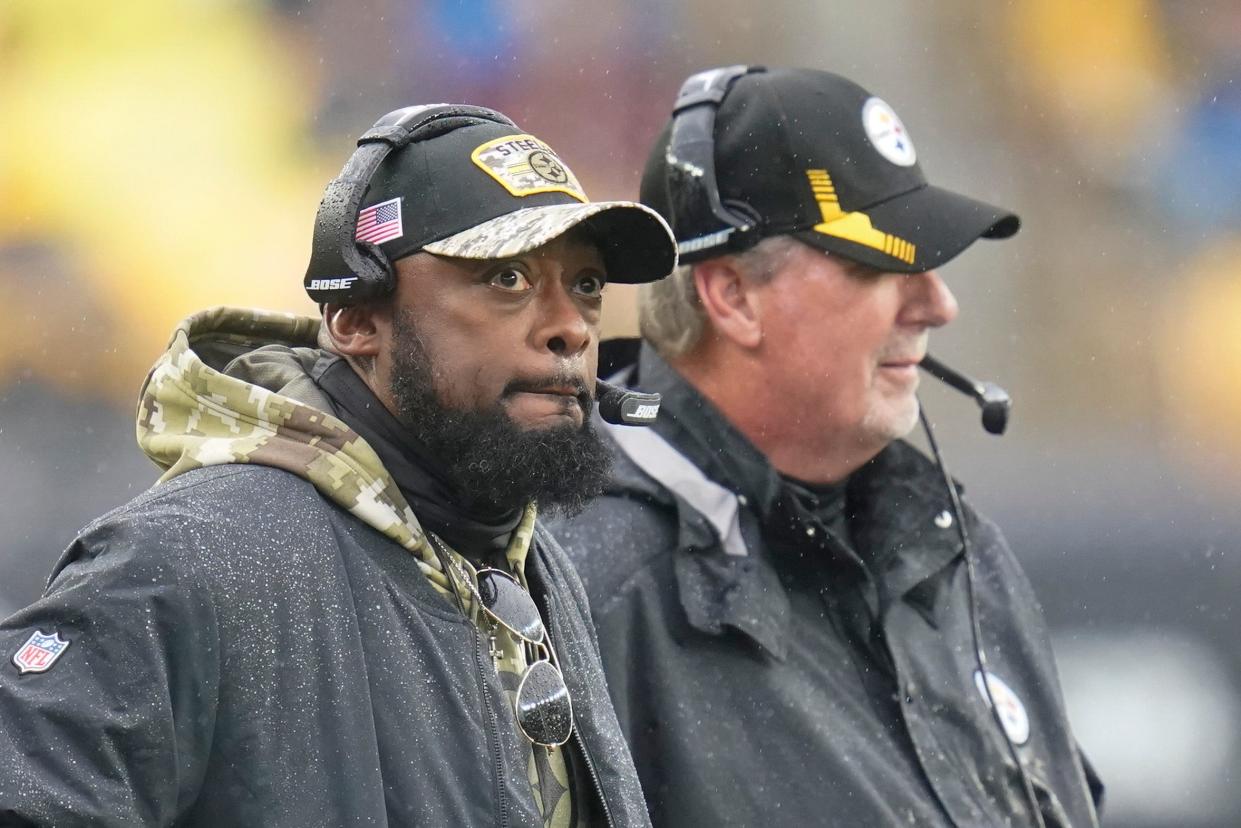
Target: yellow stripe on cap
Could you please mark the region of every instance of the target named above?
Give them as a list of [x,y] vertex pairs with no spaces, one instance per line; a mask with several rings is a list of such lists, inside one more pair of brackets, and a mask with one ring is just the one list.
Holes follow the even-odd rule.
[[908,264],[913,264],[917,246],[904,239],[875,229],[869,217],[861,212],[846,212],[841,209],[832,180],[825,169],[807,169],[806,173],[823,220],[811,229],[825,235],[841,238],[882,252]]

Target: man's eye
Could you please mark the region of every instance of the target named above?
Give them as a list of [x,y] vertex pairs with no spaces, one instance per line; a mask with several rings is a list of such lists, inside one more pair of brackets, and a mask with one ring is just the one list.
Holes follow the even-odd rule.
[[502,270],[493,275],[489,283],[493,286],[506,290],[513,291],[522,291],[529,290],[532,286],[526,275],[517,270],[511,268]]
[[588,297],[600,297],[606,281],[600,277],[592,275],[587,275],[579,278],[576,285],[577,292]]

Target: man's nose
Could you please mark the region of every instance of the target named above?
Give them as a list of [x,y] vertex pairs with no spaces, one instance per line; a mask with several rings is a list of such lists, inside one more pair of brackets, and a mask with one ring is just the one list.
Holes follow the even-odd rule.
[[587,319],[583,308],[562,284],[551,284],[544,287],[539,298],[539,316],[533,333],[535,347],[540,350],[546,349],[562,357],[571,357],[584,352],[594,339],[594,327]]
[[929,327],[940,327],[953,321],[958,316],[959,308],[956,298],[936,271],[932,270],[923,273],[913,274],[907,277],[906,290],[906,301],[901,320],[905,324]]

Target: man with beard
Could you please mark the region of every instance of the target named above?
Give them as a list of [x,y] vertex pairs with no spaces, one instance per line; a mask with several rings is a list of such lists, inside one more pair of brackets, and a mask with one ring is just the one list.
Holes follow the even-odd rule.
[[919,423],[918,374],[931,331],[954,321],[958,303],[937,270],[981,237],[1002,238],[1017,232],[1016,215],[926,182],[908,133],[890,106],[846,78],[820,71],[729,67],[690,78],[645,167],[641,199],[669,219],[686,263],[665,281],[640,288],[643,345],[621,380],[664,396],[659,421],[649,430],[615,431],[618,459],[609,491],[559,532],[587,587],[611,689],[656,825],[1087,826],[1097,824],[1089,772],[1069,729],[1042,613],[1020,567],[996,526],[958,499],[941,468],[902,439]]
[[675,264],[674,244],[661,218],[639,204],[587,202],[576,179],[551,148],[490,109],[438,106],[401,109],[378,122],[323,197],[306,287],[321,306],[321,319],[216,307],[182,322],[141,390],[138,442],[166,474],[154,488],[85,528],[58,563],[45,597],[0,624],[0,824],[113,825],[645,825],[640,788],[606,692],[581,587],[556,543],[536,524],[536,511],[574,510],[602,487],[608,458],[591,424],[602,289],[607,279],[637,282],[663,277]]

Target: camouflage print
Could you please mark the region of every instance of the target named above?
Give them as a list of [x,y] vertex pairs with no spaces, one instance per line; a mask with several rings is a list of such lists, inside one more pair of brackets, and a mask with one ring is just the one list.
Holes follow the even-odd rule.
[[[517,526],[513,531],[506,552],[506,558],[510,571],[515,574],[520,583],[528,589],[524,573],[525,562],[532,542],[535,522],[537,517],[537,509],[533,501],[526,508]],[[453,560],[453,565],[460,568],[452,570],[452,579],[456,584],[466,615],[478,623],[479,615],[472,589],[461,581],[462,574],[468,575],[476,584],[477,578],[476,568],[463,556],[450,547],[443,539],[436,536],[442,549]]]
[[422,571],[439,591],[448,593],[449,585],[414,513],[372,448],[344,423],[332,415],[285,396],[229,376],[206,364],[199,352],[237,356],[257,347],[274,343],[297,347],[316,348],[319,319],[257,310],[218,307],[195,314],[178,325],[164,354],[156,362],[141,390],[137,414],[137,439],[144,452],[164,470],[161,482],[203,465],[253,463],[283,469],[308,480],[326,497],[417,556]]
[[551,147],[534,136],[527,134],[514,134],[490,140],[476,148],[471,154],[471,160],[513,195],[518,197],[545,192],[562,192],[584,203],[589,201],[577,178]]
[[663,220],[656,213],[643,205],[633,202],[597,202],[584,204],[571,204],[525,208],[490,220],[440,241],[425,245],[424,250],[435,254],[453,257],[475,259],[494,259],[514,256],[537,248],[560,236],[587,218],[612,209],[634,209],[653,215],[662,226]]
[[[458,593],[465,605],[467,615],[491,641],[494,663],[510,705],[514,705],[521,678],[529,664],[526,644],[479,611],[470,586],[462,582],[462,576],[468,576],[477,584],[477,570],[463,557],[440,540],[440,544],[451,558],[450,571]],[[528,760],[527,775],[546,828],[574,828],[574,811],[571,784],[563,750],[531,744]],[[529,588],[524,573],[524,565],[532,541],[537,511],[533,503],[528,506],[513,534],[506,551],[506,559],[510,569],[524,586]]]

